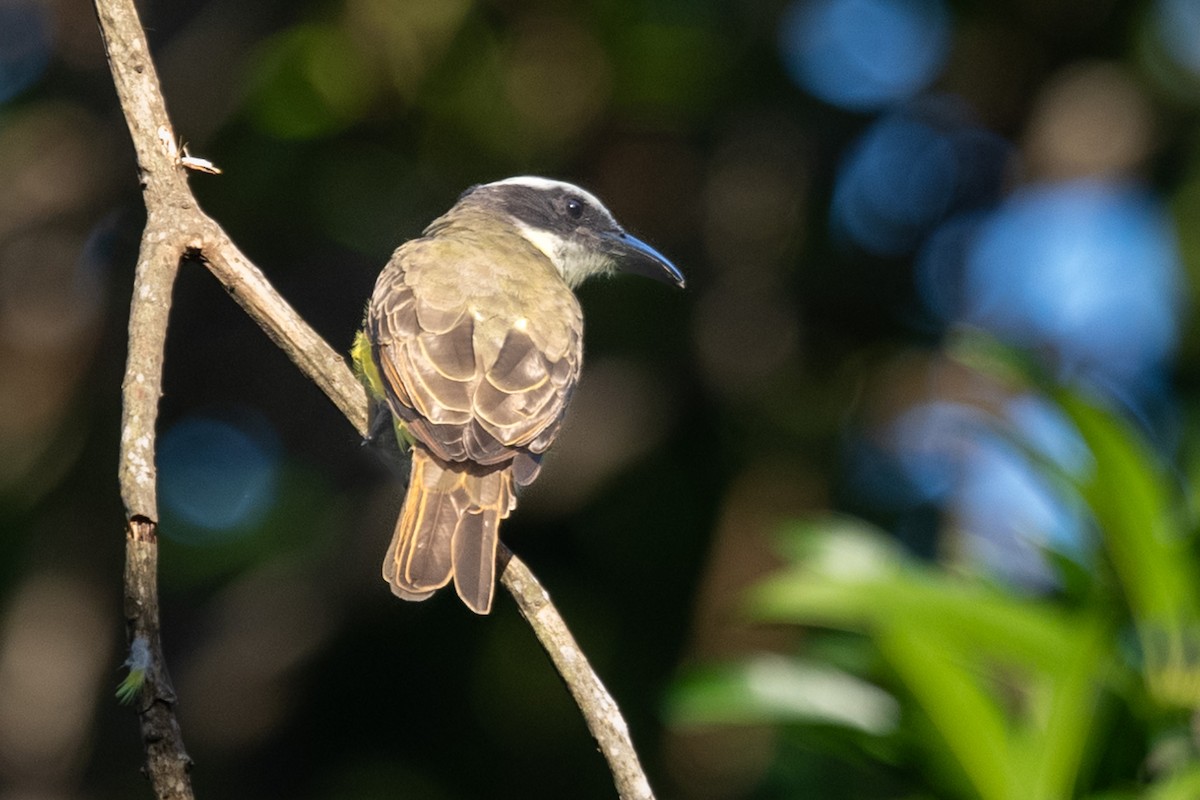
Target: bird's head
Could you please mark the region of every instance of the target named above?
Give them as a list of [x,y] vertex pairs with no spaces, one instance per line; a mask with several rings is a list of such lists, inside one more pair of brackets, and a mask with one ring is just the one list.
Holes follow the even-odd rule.
[[621,271],[642,275],[681,287],[686,284],[683,275],[667,258],[649,245],[626,232],[597,197],[573,184],[539,177],[521,176],[472,187],[463,194],[447,216],[469,209],[481,210],[489,218],[510,225],[554,264],[568,285],[574,288],[590,276]]

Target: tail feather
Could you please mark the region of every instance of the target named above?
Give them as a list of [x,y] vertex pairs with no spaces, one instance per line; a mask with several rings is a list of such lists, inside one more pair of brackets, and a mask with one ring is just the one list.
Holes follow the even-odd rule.
[[480,473],[478,467],[441,462],[419,446],[413,449],[412,475],[400,517],[383,565],[383,576],[397,596],[407,600],[423,600],[454,579],[457,592],[469,608],[480,614],[489,613],[494,592],[495,562],[500,520],[508,516],[515,504],[511,464]]
[[405,600],[417,601],[426,599],[437,589],[447,584],[452,576],[452,558],[450,550],[450,536],[445,535],[446,519],[451,516],[444,511],[450,504],[442,502],[442,496],[426,490],[426,477],[433,461],[425,454],[414,448],[410,484],[394,534],[383,564],[383,577],[391,586],[393,593]]
[[499,522],[500,518],[494,509],[465,514],[455,532],[452,547],[455,587],[459,596],[466,605],[479,615],[489,613],[493,597]]

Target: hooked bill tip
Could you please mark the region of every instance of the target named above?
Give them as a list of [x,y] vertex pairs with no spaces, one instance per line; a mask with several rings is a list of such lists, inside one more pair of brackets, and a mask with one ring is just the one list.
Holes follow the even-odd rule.
[[664,255],[647,243],[625,232],[621,232],[612,237],[612,254],[616,259],[620,270],[647,277],[682,288],[686,287],[686,281],[680,270]]

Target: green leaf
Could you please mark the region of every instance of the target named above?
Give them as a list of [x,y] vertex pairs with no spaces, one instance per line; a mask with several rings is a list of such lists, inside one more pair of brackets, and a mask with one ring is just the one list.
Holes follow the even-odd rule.
[[1028,710],[1017,729],[1012,753],[1014,770],[1029,782],[1022,797],[1051,799],[1072,796],[1079,781],[1079,774],[1095,730],[1100,691],[1115,666],[1112,626],[1098,617],[1082,618],[1072,635],[1060,642],[1060,667],[1039,681]]
[[837,519],[826,527],[810,523],[790,529],[783,546],[795,563],[767,581],[751,594],[750,607],[760,619],[839,628],[869,635],[940,736],[934,752],[957,765],[980,797],[1050,800],[1074,793],[1093,727],[1099,693],[1115,665],[1112,627],[1099,607],[1069,610],[1047,599],[1021,597],[1002,587],[913,561],[878,532]]
[[258,50],[249,96],[249,108],[253,120],[267,133],[282,139],[309,139],[328,135],[349,126],[363,115],[378,89],[378,81],[355,42],[346,31],[335,25],[307,24],[292,27],[267,40]]
[[966,774],[977,793],[985,800],[1005,800],[1010,797],[1009,753],[1006,721],[1000,704],[983,689],[972,670],[948,656],[948,644],[918,626],[898,626],[888,627],[878,638],[880,649],[897,671],[941,736],[942,744]]
[[1190,708],[1200,706],[1200,606],[1197,595],[1200,582],[1191,542],[1178,518],[1180,504],[1168,488],[1174,482],[1143,440],[1127,423],[1072,392],[1059,392],[1059,401],[1076,425],[1094,456],[1094,469],[1080,481],[1079,488],[1095,516],[1106,552],[1136,625],[1144,654],[1147,685],[1159,702]]
[[828,530],[809,525],[792,531],[792,536],[808,536],[805,548],[794,542],[788,544],[797,563],[761,583],[749,596],[750,612],[760,620],[822,626],[868,633],[887,627],[913,627],[934,633],[943,639],[983,653],[1000,654],[1041,669],[1054,670],[1060,666],[1062,642],[1070,640],[1081,621],[1077,615],[1043,601],[1015,596],[993,585],[948,574],[939,568],[916,564],[882,535],[836,521]]
[[673,725],[686,726],[795,722],[833,724],[875,735],[891,732],[897,725],[900,705],[887,692],[851,674],[820,664],[773,654],[763,654],[739,663],[703,667],[687,672],[674,686],[668,698],[667,715]]
[[1200,796],[1200,764],[1194,763],[1183,770],[1157,782],[1139,796],[1144,800],[1194,800]]

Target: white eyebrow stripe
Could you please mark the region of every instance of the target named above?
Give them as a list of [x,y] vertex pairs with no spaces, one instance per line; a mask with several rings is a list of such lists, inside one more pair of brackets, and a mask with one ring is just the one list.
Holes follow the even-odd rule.
[[564,181],[560,181],[537,176],[515,176],[486,185],[521,185],[540,190],[561,190],[578,195],[591,205],[601,210],[610,217],[612,216],[602,202],[593,194],[576,185]]

